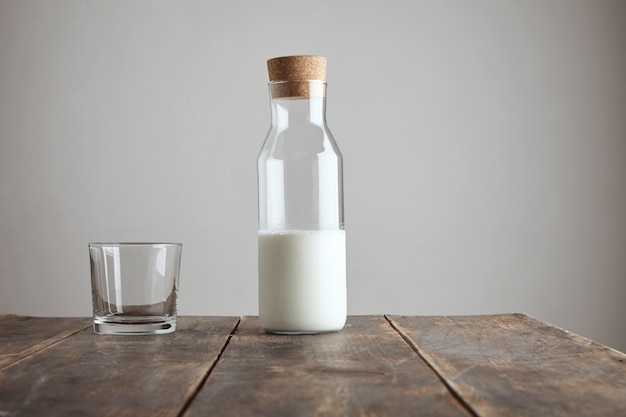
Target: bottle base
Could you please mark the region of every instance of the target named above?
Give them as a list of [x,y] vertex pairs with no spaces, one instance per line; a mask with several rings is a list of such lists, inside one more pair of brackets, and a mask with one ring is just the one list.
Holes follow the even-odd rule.
[[343,328],[326,330],[302,331],[286,331],[280,330],[264,329],[267,333],[279,335],[308,335],[325,334],[338,332],[342,330]]
[[260,315],[260,323],[263,329],[268,333],[282,335],[308,335],[333,333],[341,331],[345,327],[347,316],[324,322],[310,323],[312,322],[299,322],[279,320],[269,320]]

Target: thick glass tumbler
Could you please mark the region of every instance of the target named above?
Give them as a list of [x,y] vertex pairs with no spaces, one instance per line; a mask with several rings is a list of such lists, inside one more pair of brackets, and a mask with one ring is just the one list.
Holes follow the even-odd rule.
[[176,327],[180,264],[182,244],[178,243],[89,243],[94,323],[94,331],[101,334],[158,334],[174,332]]

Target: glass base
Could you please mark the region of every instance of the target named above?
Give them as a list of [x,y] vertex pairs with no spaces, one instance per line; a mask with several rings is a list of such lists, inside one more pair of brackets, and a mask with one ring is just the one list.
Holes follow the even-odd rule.
[[173,333],[176,329],[176,317],[118,317],[113,318],[94,318],[94,331],[99,334],[110,335],[149,335]]

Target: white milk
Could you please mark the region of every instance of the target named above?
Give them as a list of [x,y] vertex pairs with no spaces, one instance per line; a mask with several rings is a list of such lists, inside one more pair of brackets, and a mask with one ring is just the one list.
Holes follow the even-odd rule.
[[341,330],[345,324],[347,311],[346,288],[346,248],[345,231],[341,230],[313,231],[259,232],[259,314],[262,326],[267,330],[278,333],[315,333]]

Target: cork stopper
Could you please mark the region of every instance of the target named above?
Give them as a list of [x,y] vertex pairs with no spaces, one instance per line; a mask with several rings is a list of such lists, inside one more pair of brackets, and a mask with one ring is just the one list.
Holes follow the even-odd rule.
[[[267,63],[273,98],[289,97],[294,98],[304,98],[318,96],[325,96],[326,66],[326,58],[321,56],[303,55],[297,56],[288,56],[269,59]],[[311,81],[319,81],[317,84]]]

